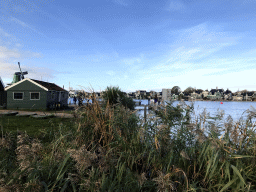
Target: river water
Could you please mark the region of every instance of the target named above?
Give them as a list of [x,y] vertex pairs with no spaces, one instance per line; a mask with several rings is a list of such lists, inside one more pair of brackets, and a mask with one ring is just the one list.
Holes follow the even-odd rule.
[[[247,112],[246,114],[246,110],[255,108],[256,110],[256,102],[247,102],[227,101],[228,102],[222,101],[222,103],[219,101],[195,101],[193,102],[194,106],[194,116],[199,116],[204,110],[205,109],[207,113],[214,117],[218,112],[223,111],[224,113],[224,118],[222,119],[226,119],[229,115],[234,119],[232,120],[238,121],[241,117],[245,120],[248,114]],[[148,100],[141,100],[143,106],[148,104]],[[137,112],[142,116],[143,116],[145,111],[141,110]],[[184,101],[186,105],[192,105],[192,102],[188,101]],[[173,105],[176,106],[181,102],[179,101],[174,101]],[[145,107],[141,106],[138,106],[137,109],[142,109]],[[138,101],[140,100],[136,100],[134,101]]]
[[[194,106],[194,116],[199,116],[204,110],[205,109],[207,113],[210,113],[210,116],[215,116],[218,112],[223,110],[224,112],[224,119],[226,119],[229,115],[234,119],[232,120],[238,121],[241,117],[244,119],[246,118],[247,114],[245,111],[249,109],[253,109],[251,107],[255,108],[256,110],[256,102],[247,102],[227,101],[228,102],[222,101],[222,105],[220,101],[195,101],[193,102]],[[140,106],[136,106],[136,109],[138,109],[137,113],[140,117],[144,116],[144,111],[141,109],[144,109],[144,106]],[[146,105],[148,104],[148,100],[133,100],[136,101],[141,101],[141,105]],[[181,102],[179,101],[174,101],[173,105],[176,106]],[[193,103],[189,101],[184,101],[186,105],[190,105]],[[69,98],[68,102],[69,102],[73,103],[73,99]],[[89,102],[91,103],[91,99]],[[82,102],[85,103],[85,101]],[[148,110],[147,113],[148,115]]]

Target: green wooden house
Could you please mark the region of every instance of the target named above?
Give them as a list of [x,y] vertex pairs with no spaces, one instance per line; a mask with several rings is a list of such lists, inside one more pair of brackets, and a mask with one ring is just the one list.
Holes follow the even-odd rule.
[[68,91],[52,83],[27,78],[24,79],[4,89],[7,93],[7,109],[43,109],[59,107],[66,107],[68,104]]

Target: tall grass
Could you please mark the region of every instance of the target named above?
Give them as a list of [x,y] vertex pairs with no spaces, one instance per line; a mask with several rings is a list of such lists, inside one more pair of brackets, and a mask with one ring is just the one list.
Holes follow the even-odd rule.
[[74,125],[69,127],[61,125],[56,129],[44,130],[43,134],[35,138],[21,132],[16,135],[9,133],[1,134],[0,145],[0,191],[140,191],[255,191],[256,169],[255,155],[256,151],[255,134],[255,124],[253,120],[255,113],[254,109],[248,111],[248,117],[246,121],[234,122],[231,117],[223,119],[224,113],[220,112],[216,117],[211,117],[205,110],[200,116],[193,118],[193,105],[189,106],[184,104],[174,107],[172,102],[158,111],[156,115],[148,118],[145,123],[136,116],[136,111],[130,110],[117,103],[112,105],[107,102],[105,106],[98,105],[96,98],[94,104],[74,111],[75,121]]

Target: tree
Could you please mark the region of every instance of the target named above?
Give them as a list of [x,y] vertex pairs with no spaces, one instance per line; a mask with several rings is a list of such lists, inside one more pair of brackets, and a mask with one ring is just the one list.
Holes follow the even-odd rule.
[[179,86],[175,86],[171,89],[171,93],[177,95],[179,95],[180,92],[181,94],[181,90]]
[[191,87],[189,87],[185,89],[184,92],[186,95],[189,95],[194,92],[195,89]]

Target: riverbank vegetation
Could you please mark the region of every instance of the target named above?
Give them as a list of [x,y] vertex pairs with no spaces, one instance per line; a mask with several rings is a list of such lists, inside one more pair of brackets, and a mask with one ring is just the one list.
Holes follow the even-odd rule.
[[211,117],[205,110],[199,117],[194,117],[193,110],[193,105],[189,106],[184,103],[175,107],[170,103],[159,111],[156,116],[149,116],[145,122],[136,116],[135,111],[131,110],[118,102],[114,104],[107,102],[105,106],[98,105],[96,98],[94,105],[74,111],[74,122],[69,125],[61,123],[54,128],[45,126],[38,135],[22,131],[15,132],[5,131],[7,124],[0,121],[1,132],[0,143],[0,191],[109,191],[252,191],[256,190],[256,142],[255,123],[253,123],[254,111],[248,111],[248,119],[244,121],[234,122],[230,116],[223,121],[223,112],[220,111],[216,117]]

